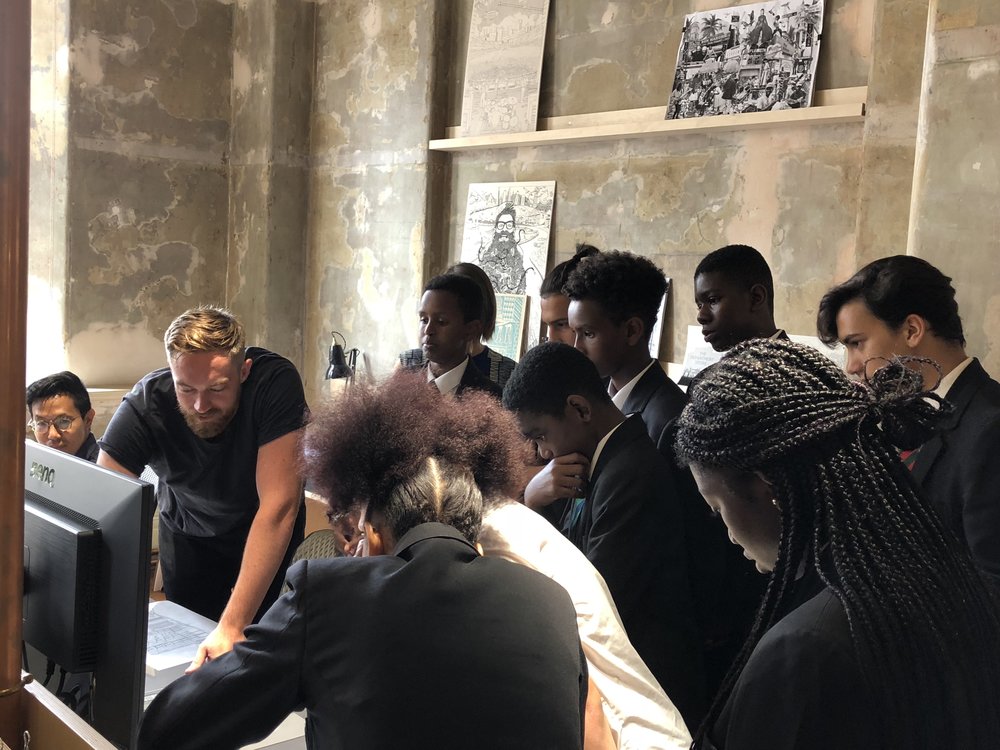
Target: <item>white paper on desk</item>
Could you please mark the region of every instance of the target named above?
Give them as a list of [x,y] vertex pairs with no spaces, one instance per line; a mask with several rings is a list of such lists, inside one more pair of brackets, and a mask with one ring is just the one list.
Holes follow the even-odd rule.
[[683,372],[679,384],[686,387],[697,374],[710,365],[715,363],[723,356],[723,352],[716,352],[709,343],[705,342],[701,332],[701,327],[697,325],[688,325],[687,340],[683,365]]
[[147,643],[146,672],[147,676],[155,676],[162,671],[181,666],[186,667],[195,657],[198,647],[216,626],[215,622],[172,602],[166,601],[158,601],[149,603],[149,617]]

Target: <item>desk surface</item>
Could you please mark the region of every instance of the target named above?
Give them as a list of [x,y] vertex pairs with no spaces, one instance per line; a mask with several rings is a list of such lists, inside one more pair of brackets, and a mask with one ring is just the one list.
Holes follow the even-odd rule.
[[[164,601],[150,602],[150,611],[144,708],[148,706],[158,693],[173,681],[183,676],[184,671],[193,659],[203,636],[208,634],[215,626],[214,622],[172,602]],[[293,712],[267,737],[260,742],[245,746],[245,750],[305,750],[305,716]],[[175,628],[174,637],[170,634],[170,628]]]

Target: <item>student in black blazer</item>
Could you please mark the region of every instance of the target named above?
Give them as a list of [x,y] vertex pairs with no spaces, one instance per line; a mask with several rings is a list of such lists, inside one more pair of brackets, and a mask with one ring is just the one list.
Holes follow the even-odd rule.
[[917,450],[902,455],[914,478],[938,510],[946,527],[970,549],[977,565],[1000,592],[1000,473],[995,460],[1000,453],[1000,383],[990,378],[977,359],[967,356],[961,319],[950,278],[924,260],[911,256],[890,256],[868,264],[847,281],[831,289],[820,302],[817,325],[821,339],[831,344],[841,340],[847,349],[847,373],[865,379],[894,356],[918,357],[924,362],[911,364],[922,369],[925,387],[948,400],[955,408],[939,433]]
[[946,526],[969,547],[979,567],[1000,591],[1000,468],[996,465],[1000,448],[1000,383],[990,377],[977,359],[971,359],[944,395],[955,409],[941,431],[913,454],[912,475],[937,508]]
[[579,642],[574,605],[562,587],[533,569],[497,558],[482,558],[474,545],[482,519],[483,495],[512,491],[513,451],[472,430],[465,440],[436,433],[424,410],[408,411],[415,384],[399,377],[376,389],[357,386],[335,404],[319,412],[308,429],[305,442],[306,470],[312,485],[329,501],[333,513],[361,506],[364,557],[301,561],[288,574],[290,589],[232,651],[166,687],[147,710],[140,729],[139,749],[236,748],[267,735],[292,709],[307,708],[307,746],[326,749],[465,748],[582,748],[588,670]]
[[434,382],[444,395],[459,395],[467,389],[482,390],[499,399],[503,389],[480,372],[468,354],[471,343],[480,340],[483,328],[483,298],[479,285],[468,277],[453,273],[433,277],[425,287],[419,309],[421,346],[427,363],[420,366],[427,372],[427,379]]
[[711,516],[688,470],[677,465],[670,428],[686,403],[686,396],[650,354],[650,337],[668,284],[662,271],[647,258],[623,252],[610,252],[582,260],[567,279],[564,290],[569,299],[569,322],[576,335],[576,345],[596,366],[600,375],[609,379],[609,393],[616,406],[626,415],[636,414],[642,419],[648,434],[666,460],[671,491],[683,509],[688,570],[707,671],[708,690],[713,694],[747,635],[764,587],[750,564],[732,548],[722,522]]
[[557,524],[605,578],[632,644],[691,727],[697,726],[704,711],[704,687],[698,634],[688,571],[684,513],[673,484],[673,476],[665,459],[657,452],[640,417],[625,418],[610,399],[593,364],[582,353],[564,344],[552,342],[537,346],[525,354],[505,388],[504,405],[514,412],[523,434],[534,442],[542,459],[576,453],[586,456],[589,476],[577,476],[577,494],[566,505]]
[[808,346],[757,339],[739,345],[691,385],[689,402],[678,421],[677,454],[690,463],[702,494],[728,527],[733,540],[771,579],[748,643],[718,695],[693,747],[703,750],[858,750],[1000,747],[1000,610],[965,548],[943,531],[937,515],[907,476],[893,447],[910,447],[922,441],[947,413],[926,402],[921,374],[894,360],[861,387],[852,382],[823,354]]

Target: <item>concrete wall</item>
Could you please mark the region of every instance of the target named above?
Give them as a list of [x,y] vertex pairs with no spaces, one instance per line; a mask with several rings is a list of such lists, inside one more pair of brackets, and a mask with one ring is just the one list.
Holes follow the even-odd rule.
[[931,7],[917,149],[917,167],[914,181],[910,252],[926,259],[954,278],[970,352],[982,357],[986,368],[996,377],[1000,370],[1000,172],[1000,4],[991,0],[933,0]]
[[232,5],[216,2],[131,3],[124,0],[73,0],[71,4],[70,88],[68,170],[66,317],[64,330],[69,364],[90,385],[125,385],[163,362],[161,334],[174,315],[196,302],[224,302],[226,254],[227,180],[226,158],[230,127]]
[[[1000,6],[991,0],[828,0],[816,88],[869,87],[865,123],[670,136],[575,146],[493,150],[457,155],[429,153],[425,142],[460,121],[462,78],[472,0],[304,0],[127,2],[123,0],[62,0],[36,8],[34,129],[33,133],[31,301],[35,361],[52,370],[62,343],[66,362],[94,385],[124,385],[162,361],[158,337],[174,314],[198,302],[228,302],[247,322],[253,339],[287,354],[301,367],[311,398],[320,395],[330,330],[340,331],[385,373],[399,350],[416,344],[416,306],[423,281],[458,256],[467,187],[473,181],[557,180],[552,262],[565,259],[579,240],[639,252],[655,259],[676,282],[664,336],[665,357],[680,358],[693,314],[691,272],[702,255],[727,242],[753,243],[766,254],[776,274],[778,322],[795,332],[812,332],[816,303],[825,289],[874,257],[907,249],[937,262],[957,279],[971,346],[1000,372],[1000,297],[996,296],[998,103]],[[727,5],[719,0],[576,1],[552,3],[540,103],[542,117],[666,104],[684,14]]]
[[[758,246],[770,262],[776,276],[776,308],[778,323],[796,332],[813,332],[817,300],[839,271],[855,268],[861,175],[865,157],[864,124],[828,126],[781,126],[762,131],[675,135],[596,144],[497,150],[453,156],[450,249],[453,258],[459,255],[467,189],[470,182],[556,179],[557,194],[553,235],[553,263],[569,258],[577,241],[639,253],[653,259],[676,283],[665,326],[662,355],[675,360],[683,356],[687,325],[694,322],[692,273],[701,256],[725,244],[737,242]],[[552,5],[541,112],[553,115],[664,105],[670,93],[684,14],[719,6],[705,1],[621,3],[586,0]],[[871,56],[871,32],[874,0],[828,0],[816,88],[842,88],[866,85]],[[467,40],[457,33],[453,54],[460,56]],[[458,95],[453,95],[453,119],[460,118]],[[908,195],[909,179],[900,187]]]
[[312,171],[308,230],[309,262],[304,376],[309,394],[319,392],[332,329],[343,333],[349,346],[367,351],[380,373],[390,370],[398,352],[415,344],[416,306],[425,273],[428,255],[434,253],[441,225],[429,220],[445,186],[437,159],[425,148],[434,128],[435,67],[437,63],[438,25],[448,26],[447,0],[345,0],[316,6],[316,71],[312,126]]

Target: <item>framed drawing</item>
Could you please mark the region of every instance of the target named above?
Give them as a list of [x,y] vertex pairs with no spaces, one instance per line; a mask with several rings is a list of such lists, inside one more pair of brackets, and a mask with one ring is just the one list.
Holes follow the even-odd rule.
[[461,254],[461,260],[479,265],[487,273],[497,294],[516,294],[529,296],[527,347],[538,343],[541,326],[539,293],[548,255],[550,228],[554,201],[555,181],[515,183],[474,183],[469,186]]
[[461,136],[469,136],[505,132],[532,131],[536,130],[539,91],[549,0],[474,0],[467,56],[462,106]]
[[771,0],[764,2],[686,15],[666,118],[672,119],[807,107],[811,104],[823,22],[824,0]]
[[497,307],[494,333],[489,343],[491,348],[516,361],[520,359],[524,335],[528,299],[526,295],[500,293],[496,294]]

